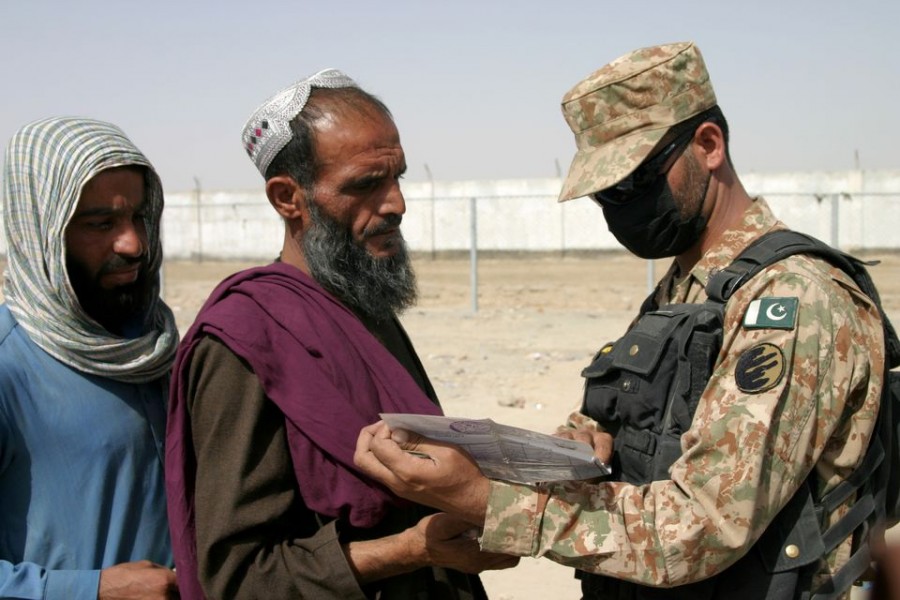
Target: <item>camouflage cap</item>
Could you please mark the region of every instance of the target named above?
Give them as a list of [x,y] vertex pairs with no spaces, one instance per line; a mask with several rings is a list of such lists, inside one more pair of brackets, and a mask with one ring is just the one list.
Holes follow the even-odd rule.
[[717,101],[700,51],[691,41],[639,49],[620,57],[590,75],[569,91],[562,100],[563,113],[576,138],[577,150],[559,196],[560,201],[581,197],[615,185],[639,166],[671,127],[715,106]]

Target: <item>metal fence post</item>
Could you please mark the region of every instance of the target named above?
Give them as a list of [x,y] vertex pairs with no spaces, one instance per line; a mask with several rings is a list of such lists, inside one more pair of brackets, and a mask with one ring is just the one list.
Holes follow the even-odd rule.
[[436,212],[434,179],[428,165],[424,163],[424,168],[429,182],[431,217],[431,258],[433,261],[436,257]]
[[561,250],[560,255],[565,258],[566,254],[566,224],[564,204],[559,204],[560,224],[560,242]]
[[839,208],[840,194],[831,194],[831,246],[834,248],[839,248]]
[[478,309],[478,262],[477,239],[477,202],[475,197],[470,197],[470,271],[471,293],[471,304],[473,313],[477,313]]
[[196,208],[197,230],[197,254],[198,262],[202,263],[203,261],[202,221],[202,190],[200,180],[196,177],[194,177],[195,187]]

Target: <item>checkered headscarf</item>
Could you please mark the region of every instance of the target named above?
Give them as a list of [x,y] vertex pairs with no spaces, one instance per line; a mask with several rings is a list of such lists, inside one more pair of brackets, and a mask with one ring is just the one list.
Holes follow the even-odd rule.
[[104,169],[132,165],[145,167],[145,199],[149,273],[158,273],[162,258],[159,230],[163,201],[161,182],[149,162],[120,129],[113,125],[89,119],[68,117],[46,119],[24,126],[12,138],[7,148],[4,173],[3,224],[8,249],[3,291],[6,303],[19,323],[37,345],[62,362],[81,371],[125,382],[147,382],[166,374],[174,357],[178,336],[172,312],[158,296],[160,283],[156,277],[141,337],[130,339],[113,335],[84,312],[70,283],[66,268],[65,228],[75,211],[85,183]]

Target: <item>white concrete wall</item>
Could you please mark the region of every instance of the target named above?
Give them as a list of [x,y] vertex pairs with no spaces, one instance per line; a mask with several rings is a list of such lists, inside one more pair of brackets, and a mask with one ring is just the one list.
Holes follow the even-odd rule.
[[162,236],[166,258],[224,260],[271,259],[277,256],[281,248],[284,234],[282,222],[268,202],[261,187],[260,191],[221,191],[201,192],[199,208],[196,193],[167,193],[163,217]]
[[[505,251],[554,251],[619,249],[619,245],[607,230],[600,210],[587,198],[559,204],[556,199],[561,183],[556,178],[527,180],[403,182],[403,189],[408,205],[402,228],[411,250],[418,252],[467,251],[471,243],[472,198],[476,208],[478,250]],[[741,175],[748,192],[765,196],[777,215],[793,228],[809,233],[846,250],[900,248],[900,170],[880,171],[807,172]],[[282,222],[267,202],[261,186],[258,190],[228,191],[205,191],[197,192],[167,193],[163,224],[163,239],[166,258],[224,260],[271,260],[281,248],[283,233]],[[6,252],[5,239],[0,231],[0,255]]]
[[900,170],[870,172],[858,171],[791,173],[775,174],[753,174],[741,176],[747,191],[766,197],[776,214],[791,227],[809,233],[846,250],[891,248],[900,249]]

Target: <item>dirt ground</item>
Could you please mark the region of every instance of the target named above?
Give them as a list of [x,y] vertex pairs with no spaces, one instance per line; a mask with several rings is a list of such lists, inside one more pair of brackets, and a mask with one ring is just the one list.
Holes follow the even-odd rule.
[[[477,311],[473,310],[471,272],[468,257],[417,257],[414,261],[420,288],[419,304],[401,316],[448,415],[494,419],[502,423],[551,433],[580,402],[582,383],[580,372],[597,348],[621,335],[648,292],[648,263],[623,253],[601,253],[590,256],[545,256],[523,255],[480,259],[477,271]],[[492,600],[530,600],[536,598],[579,598],[580,591],[572,570],[543,559],[523,559],[516,569],[481,574]],[[253,264],[229,262],[189,262],[169,261],[164,264],[162,294],[172,308],[182,333],[190,324],[213,287],[227,275]],[[883,304],[894,322],[900,324],[900,253],[869,254],[861,257],[883,261],[870,271],[882,294]],[[656,278],[664,273],[669,261],[657,261],[653,266]]]
[[[604,253],[591,256],[523,256],[481,259],[477,270],[478,289],[477,313],[472,308],[469,258],[418,258],[414,261],[420,284],[420,303],[402,317],[441,399],[446,415],[487,418],[508,424],[550,433],[580,401],[582,381],[579,373],[599,346],[621,334],[648,291],[648,263],[622,253]],[[579,598],[579,587],[570,569],[543,559],[523,559],[517,569],[484,573],[482,577],[493,600],[526,600],[536,598]],[[170,262],[165,264],[163,294],[174,311],[182,331],[190,324],[203,300],[220,279],[248,264],[211,262],[198,263]],[[900,323],[900,254],[870,255],[866,257],[884,261],[871,270],[886,308],[895,322]],[[654,267],[657,278],[665,271],[668,261],[658,261]]]

